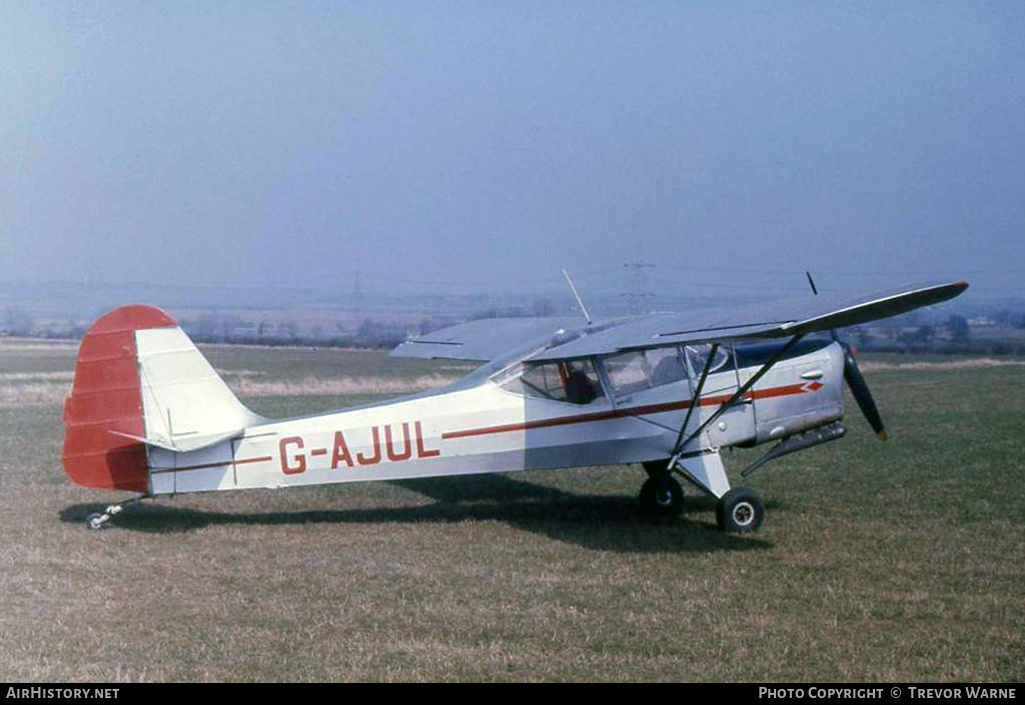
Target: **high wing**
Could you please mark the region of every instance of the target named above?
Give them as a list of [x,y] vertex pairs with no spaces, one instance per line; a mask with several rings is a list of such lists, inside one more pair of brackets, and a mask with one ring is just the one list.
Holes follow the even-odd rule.
[[579,328],[582,324],[579,316],[569,317],[520,318],[493,318],[476,320],[448,327],[417,338],[412,338],[402,343],[392,351],[391,356],[426,359],[439,358],[486,362],[505,356],[536,341],[539,346],[562,331]]
[[579,358],[622,351],[668,346],[684,343],[726,341],[743,339],[788,337],[859,324],[900,314],[911,310],[951,299],[967,288],[967,281],[910,285],[884,291],[852,297],[848,294],[823,295],[690,312],[654,314],[544,350],[529,358],[538,361]]
[[846,294],[822,295],[678,313],[658,313],[606,322],[600,325],[581,327],[579,317],[521,319],[484,319],[446,328],[419,339],[407,340],[392,352],[396,356],[428,358],[438,357],[469,360],[490,361],[531,345],[540,348],[527,358],[538,362],[582,358],[622,351],[669,346],[685,343],[788,337],[859,324],[949,300],[966,290],[968,283],[960,281],[908,285],[884,291],[853,296]]

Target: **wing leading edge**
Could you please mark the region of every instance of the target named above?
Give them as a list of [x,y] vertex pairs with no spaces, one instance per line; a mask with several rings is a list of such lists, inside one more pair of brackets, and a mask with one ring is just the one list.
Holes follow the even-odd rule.
[[[786,337],[845,327],[892,316],[954,298],[968,287],[967,281],[959,280],[952,282],[914,284],[853,297],[848,294],[824,294],[791,299],[678,313],[659,313],[610,321],[584,328],[579,317],[481,319],[449,327],[419,338],[407,340],[391,352],[394,357],[443,358],[488,362],[522,349],[528,359],[540,362],[581,358],[626,351],[688,343]],[[531,345],[539,349],[530,355]]]
[[967,282],[961,281],[910,285],[884,291],[852,297],[848,295],[825,295],[684,313],[665,313],[634,320],[539,352],[529,359],[538,361],[579,358],[631,350],[669,346],[684,343],[787,337],[854,325],[892,316],[954,298],[968,287]]

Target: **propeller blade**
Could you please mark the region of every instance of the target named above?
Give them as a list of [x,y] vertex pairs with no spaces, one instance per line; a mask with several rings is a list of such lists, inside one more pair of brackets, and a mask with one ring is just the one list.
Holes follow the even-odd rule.
[[888,438],[882,419],[866,382],[849,348],[844,345],[844,377],[858,405],[869,424],[880,439],[884,441]]
[[[888,439],[880,414],[865,380],[854,358],[851,347],[842,341],[838,335],[835,328],[829,330],[831,338],[844,349],[844,377],[860,409],[870,425],[880,439],[884,441]],[[806,271],[806,277],[814,295],[817,296],[818,292],[810,271]]]

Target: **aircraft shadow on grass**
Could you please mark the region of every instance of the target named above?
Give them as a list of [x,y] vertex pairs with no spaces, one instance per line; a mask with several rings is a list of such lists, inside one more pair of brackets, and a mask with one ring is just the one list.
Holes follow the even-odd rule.
[[[684,516],[675,520],[656,520],[642,516],[635,497],[615,496],[582,496],[498,474],[469,477],[448,477],[395,481],[390,483],[436,500],[434,504],[359,509],[280,511],[245,513],[211,511],[148,501],[128,509],[111,519],[111,529],[150,532],[187,532],[214,525],[264,525],[395,523],[453,523],[471,521],[499,521],[514,527],[595,550],[629,553],[667,552],[674,553],[767,549],[774,544],[762,539],[721,533],[714,525]],[[64,522],[83,523],[87,514],[103,511],[106,505],[93,503],[68,506],[59,516]],[[715,498],[687,495],[687,511],[704,512],[715,510]]]

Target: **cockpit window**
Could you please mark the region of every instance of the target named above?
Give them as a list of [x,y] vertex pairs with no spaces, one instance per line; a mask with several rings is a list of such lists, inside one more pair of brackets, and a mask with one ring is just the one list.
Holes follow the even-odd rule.
[[605,368],[615,394],[619,396],[633,393],[637,391],[650,388],[650,384],[643,352],[629,352],[624,354],[616,355],[605,358]]
[[652,349],[615,355],[605,358],[605,368],[613,388],[618,397],[646,389],[682,380],[688,377],[676,347]]
[[658,386],[686,379],[687,373],[678,349],[674,348],[658,348],[647,350],[645,354],[651,370],[651,386]]
[[[711,344],[688,345],[685,348],[692,372],[695,376],[700,377],[708,360],[708,356],[712,348]],[[716,348],[716,352],[709,370],[710,374],[728,369],[728,364],[730,360],[731,351],[729,347],[720,345]]]
[[593,365],[589,360],[540,364],[525,364],[516,368],[501,379],[496,380],[500,387],[514,393],[583,405],[602,397],[604,393]]

